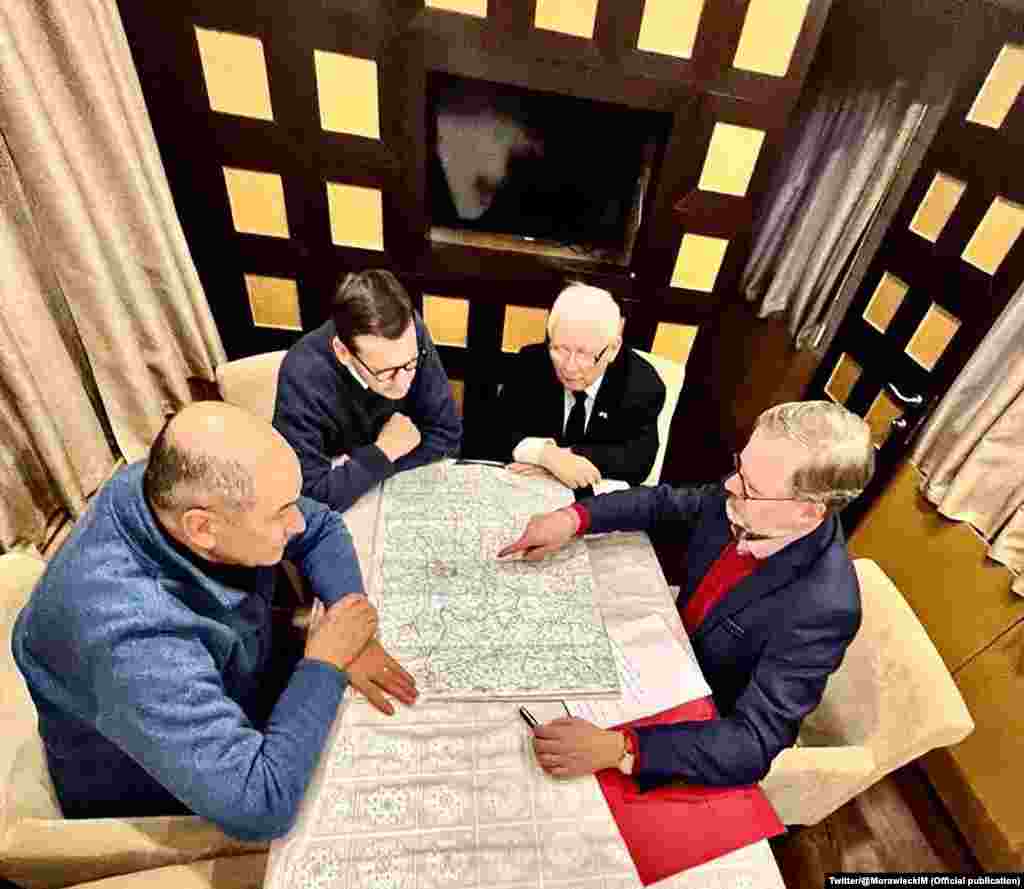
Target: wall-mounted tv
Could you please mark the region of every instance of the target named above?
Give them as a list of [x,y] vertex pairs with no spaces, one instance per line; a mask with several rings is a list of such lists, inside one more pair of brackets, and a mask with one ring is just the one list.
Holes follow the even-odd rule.
[[672,116],[603,102],[490,83],[437,72],[428,76],[429,202],[432,240],[454,242],[628,264],[656,167],[660,162]]

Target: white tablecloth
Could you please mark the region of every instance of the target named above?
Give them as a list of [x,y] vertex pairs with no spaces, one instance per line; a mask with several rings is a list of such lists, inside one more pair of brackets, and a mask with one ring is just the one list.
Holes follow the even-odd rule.
[[[442,887],[557,887],[561,889],[624,889],[641,885],[596,780],[591,776],[570,780],[549,779],[535,764],[526,726],[510,703],[424,702],[386,718],[349,691],[344,700],[292,831],[272,845],[265,886],[269,889],[435,889]],[[615,534],[587,539],[601,609],[609,626],[655,613],[663,614],[681,642],[690,648],[652,548],[645,534]],[[767,841],[762,841],[660,882],[667,889],[785,889]],[[345,514],[366,578],[371,576],[377,549],[374,538],[381,494],[374,490]],[[510,541],[522,529],[509,529]]]

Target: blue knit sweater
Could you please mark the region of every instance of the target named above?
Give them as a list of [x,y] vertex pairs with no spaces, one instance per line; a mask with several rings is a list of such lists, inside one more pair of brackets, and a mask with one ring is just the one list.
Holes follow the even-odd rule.
[[[264,726],[255,727],[249,715],[272,644],[270,614],[274,568],[219,568],[182,552],[158,527],[142,492],[143,462],[124,468],[103,488],[40,580],[14,626],[12,650],[38,710],[40,730],[61,804],[87,814],[93,801],[101,814],[159,814],[168,801],[205,817],[238,839],[263,840],[284,834],[291,825],[349,679],[346,674],[323,662],[302,659]],[[362,578],[347,529],[337,513],[304,498],[299,501],[307,529],[289,543],[285,556],[296,563],[319,598],[329,605],[346,593],[362,590]]]

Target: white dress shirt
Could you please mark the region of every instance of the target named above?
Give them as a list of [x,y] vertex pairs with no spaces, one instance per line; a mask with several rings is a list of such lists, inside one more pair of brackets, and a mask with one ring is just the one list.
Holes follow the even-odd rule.
[[341,362],[361,387],[365,390],[369,390],[369,385],[355,369],[353,366],[346,361]]
[[[364,390],[369,390],[369,385],[347,361],[340,361],[346,369]],[[349,461],[349,454],[341,454],[331,459],[331,468],[333,469]]]

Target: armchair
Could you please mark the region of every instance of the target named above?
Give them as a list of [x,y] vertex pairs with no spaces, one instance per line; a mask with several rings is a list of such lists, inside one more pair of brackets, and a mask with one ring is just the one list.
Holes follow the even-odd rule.
[[223,400],[245,409],[269,422],[272,420],[276,395],[278,374],[286,352],[282,350],[252,356],[224,363],[216,368],[217,383]]
[[45,568],[45,562],[37,556],[13,552],[0,555],[0,630],[3,644],[0,653],[0,875],[27,889],[57,889],[77,883],[169,865],[184,864],[220,856],[233,856],[265,850],[268,844],[244,843],[228,837],[211,823],[197,816],[84,819],[64,819],[49,774],[32,699],[11,654],[11,635],[15,619]]
[[797,745],[780,753],[761,785],[783,823],[810,825],[818,822],[889,773],[933,749],[959,743],[975,726],[959,691],[936,648],[897,588],[873,560],[858,559],[854,563],[861,589],[863,622],[839,669],[830,678],[820,705],[803,722]]

